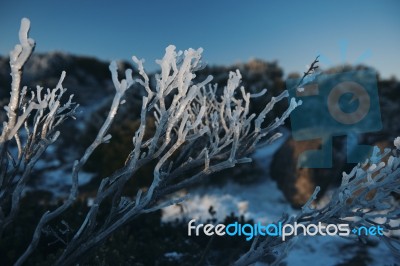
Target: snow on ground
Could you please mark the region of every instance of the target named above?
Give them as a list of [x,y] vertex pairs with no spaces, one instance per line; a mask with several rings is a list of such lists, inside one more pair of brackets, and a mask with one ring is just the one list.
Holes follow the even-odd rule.
[[[42,177],[43,182],[35,188],[38,189],[49,190],[55,195],[60,196],[64,195],[69,192],[72,185],[72,174],[70,169],[58,169],[56,170],[48,171],[43,173]],[[79,187],[89,182],[94,176],[94,174],[80,171],[78,181]]]
[[283,212],[294,213],[294,211],[287,202],[282,193],[277,187],[276,183],[271,180],[265,181],[245,186],[235,183],[229,183],[220,187],[207,187],[195,189],[190,191],[190,199],[181,204],[182,208],[176,205],[168,207],[163,210],[163,221],[171,221],[183,217],[189,219],[196,219],[201,222],[213,217],[207,212],[211,205],[216,212],[215,218],[221,221],[232,212],[236,214],[243,215],[247,219],[251,218],[263,222],[272,222],[280,217]]
[[[36,163],[35,168],[37,179],[32,186],[27,188],[27,191],[32,189],[39,190],[46,190],[52,192],[54,196],[59,197],[67,196],[69,192],[72,185],[72,164],[63,164],[54,156],[50,156],[55,153],[50,148],[49,154],[47,159],[40,160]],[[95,174],[82,171],[79,171],[78,182],[79,186],[86,184],[93,178]]]

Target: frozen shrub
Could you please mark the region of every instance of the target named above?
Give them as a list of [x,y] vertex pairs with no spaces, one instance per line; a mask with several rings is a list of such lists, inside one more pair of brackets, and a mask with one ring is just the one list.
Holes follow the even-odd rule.
[[0,234],[8,224],[12,222],[18,212],[22,193],[30,177],[31,172],[36,163],[43,154],[49,145],[55,142],[59,136],[60,132],[55,129],[66,119],[73,116],[77,105],[72,102],[72,94],[66,102],[62,97],[67,90],[63,88],[62,83],[65,77],[65,72],[62,73],[56,88],[44,90],[39,86],[34,90],[28,89],[26,86],[21,89],[21,80],[23,67],[33,51],[35,44],[33,39],[28,38],[28,34],[30,23],[28,19],[23,19],[21,23],[21,28],[19,34],[20,43],[10,53],[10,63],[12,80],[10,98],[8,105],[4,107],[7,121],[3,121],[0,140]]
[[[110,69],[113,83],[115,87],[115,95],[107,116],[96,137],[80,159],[75,160],[71,174],[72,185],[69,197],[55,210],[44,213],[35,230],[31,243],[16,263],[18,265],[22,264],[37,246],[45,226],[68,209],[77,197],[79,173],[95,149],[102,144],[112,142],[112,137],[108,131],[124,99],[125,92],[135,83],[144,87],[146,94],[142,99],[139,129],[132,136],[133,148],[122,167],[109,176],[102,179],[95,198],[79,228],[72,228],[73,236],[66,244],[65,249],[57,261],[57,265],[70,265],[78,262],[86,254],[100,245],[116,230],[138,216],[184,200],[184,198],[170,199],[169,195],[198,181],[210,174],[251,160],[247,155],[252,152],[261,141],[269,144],[281,135],[272,133],[279,127],[299,103],[292,99],[288,108],[281,116],[270,123],[264,123],[265,116],[273,109],[275,104],[288,96],[286,91],[271,100],[259,114],[249,113],[249,109],[251,98],[264,96],[266,89],[257,94],[250,94],[240,85],[241,75],[239,71],[231,72],[226,86],[221,96],[217,95],[217,84],[211,85],[212,75],[199,82],[195,82],[196,72],[204,66],[201,61],[202,49],[189,49],[183,52],[171,45],[166,48],[165,56],[156,62],[161,66],[161,73],[156,76],[156,86],[152,87],[143,66],[144,60],[133,57],[140,75],[139,79],[132,79],[132,70],[127,70],[123,79],[118,78],[117,63],[111,62]],[[1,193],[12,199],[12,206],[7,218],[1,220],[4,227],[11,222],[17,209],[22,190],[26,184],[30,171],[47,146],[55,141],[60,133],[54,130],[66,118],[73,115],[76,105],[71,103],[71,98],[63,105],[60,98],[65,91],[61,84],[65,76],[64,72],[57,87],[43,95],[40,88],[27,99],[27,88],[19,89],[23,66],[30,55],[34,46],[34,41],[28,38],[29,20],[22,19],[20,37],[21,44],[17,46],[11,54],[10,62],[12,69],[12,85],[10,102],[6,109],[8,121],[4,123],[0,141],[2,169],[10,169],[1,172],[3,179]],[[124,187],[138,169],[154,162],[153,181],[146,191],[139,190],[134,198],[123,194]],[[146,126],[147,120],[154,121],[156,130],[149,138],[145,139]],[[11,150],[10,141],[15,141],[19,153],[15,156]],[[99,209],[106,213],[106,218],[99,218]],[[20,132],[23,125],[26,132],[22,139]],[[21,166],[24,171],[13,171]],[[33,113],[33,125],[29,118]],[[110,207],[105,203],[111,203]]]

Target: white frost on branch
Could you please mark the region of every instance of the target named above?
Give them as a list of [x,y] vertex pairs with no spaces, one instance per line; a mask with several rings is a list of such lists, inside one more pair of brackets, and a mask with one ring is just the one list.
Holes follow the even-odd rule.
[[[128,156],[125,164],[108,177],[103,177],[95,197],[82,223],[76,230],[56,264],[61,265],[76,264],[85,253],[99,245],[119,228],[141,214],[155,211],[166,206],[180,202],[186,198],[168,199],[167,196],[201,180],[208,175],[252,160],[246,156],[254,151],[260,142],[271,143],[279,137],[274,131],[278,126],[282,125],[292,110],[302,103],[291,98],[288,109],[279,117],[272,121],[265,121],[265,117],[272,111],[275,104],[288,97],[287,91],[273,98],[259,114],[250,113],[250,100],[265,95],[266,89],[257,94],[249,94],[241,84],[242,77],[239,71],[230,72],[226,87],[219,90],[217,84],[211,85],[212,75],[201,81],[196,80],[196,72],[205,66],[201,61],[203,48],[177,51],[175,46],[171,45],[166,48],[164,57],[156,62],[161,66],[161,73],[155,76],[156,83],[153,87],[144,68],[144,61],[132,56],[133,61],[137,66],[140,78],[134,80],[130,69],[126,70],[123,80],[118,77],[117,64],[113,61],[109,67],[115,90],[115,95],[107,116],[91,145],[87,148],[80,159],[75,160],[71,175],[72,185],[69,197],[56,209],[43,214],[34,232],[31,243],[16,263],[20,266],[38,245],[43,229],[49,222],[63,214],[77,198],[79,174],[82,168],[98,146],[112,141],[109,129],[113,122],[120,106],[125,102],[123,98],[126,91],[135,83],[144,87],[146,94],[142,99],[139,128],[132,135],[132,150]],[[28,90],[25,88],[20,91],[20,83],[23,65],[29,57],[33,49],[34,41],[28,38],[29,20],[23,19],[21,24],[20,39],[21,43],[12,52],[10,61],[13,79],[10,103],[6,109],[9,121],[4,123],[0,141],[1,148],[5,150],[8,142],[15,140],[20,150],[19,159],[24,158],[27,166],[22,177],[17,181],[16,191],[10,190],[13,198],[10,217],[14,216],[18,209],[20,194],[36,161],[50,144],[55,141],[59,133],[54,130],[66,118],[73,115],[76,106],[69,100],[63,105],[61,98],[65,91],[62,85],[65,75],[64,71],[56,88],[43,94],[41,86],[27,98]],[[139,190],[134,198],[123,195],[124,187],[131,178],[139,178],[134,174],[145,165],[153,165],[153,181],[146,191]],[[28,137],[28,141],[22,144],[18,133],[24,124]],[[105,208],[106,219],[98,219],[100,207]],[[155,123],[155,133],[148,128],[148,123]],[[35,122],[31,126],[27,118],[33,114]],[[111,207],[105,207],[105,202],[111,202]],[[8,218],[2,225],[10,223]]]
[[394,141],[394,144],[397,149],[400,150],[400,137],[396,137]]
[[[55,129],[60,125],[69,117],[73,116],[78,105],[72,102],[73,94],[66,100],[62,98],[66,90],[62,84],[67,73],[62,72],[60,79],[54,89],[45,89],[37,85],[36,90],[29,89],[25,86],[21,89],[22,69],[29,58],[34,48],[35,44],[34,40],[28,37],[30,21],[24,17],[21,22],[21,26],[19,36],[20,41],[10,53],[10,62],[12,82],[9,104],[3,108],[7,115],[7,120],[2,123],[0,139],[0,234],[9,224],[13,222],[19,210],[20,201],[22,197],[22,193],[29,179],[33,168],[48,146],[55,142],[61,133]],[[13,147],[17,147],[19,153],[15,154],[12,151]]]
[[[116,63],[111,63],[110,68],[114,85],[116,89],[116,97],[111,106],[109,113],[96,139],[74,169],[74,176],[78,174],[79,170],[100,142],[111,141],[107,134],[110,125],[116,114],[116,107],[120,105],[122,95],[129,86],[136,83],[144,87],[146,94],[142,99],[142,106],[140,114],[140,125],[132,137],[133,148],[122,168],[117,170],[110,176],[103,179],[94,200],[83,222],[57,262],[62,266],[77,262],[80,256],[103,241],[118,228],[125,224],[141,213],[148,213],[180,202],[186,198],[167,199],[166,196],[187,187],[212,173],[233,167],[237,164],[251,162],[247,155],[255,150],[259,142],[265,139],[267,144],[277,139],[281,135],[272,133],[278,126],[282,125],[292,110],[301,103],[291,99],[288,110],[269,124],[264,121],[266,116],[273,108],[276,103],[288,97],[288,93],[284,92],[272,99],[260,114],[250,114],[250,99],[264,95],[267,90],[251,95],[241,85],[241,75],[239,71],[229,73],[227,85],[218,92],[218,86],[210,84],[212,76],[200,81],[196,79],[196,71],[204,67],[201,60],[203,49],[189,49],[185,51],[176,51],[175,46],[171,45],[166,48],[164,57],[156,62],[161,66],[161,73],[155,76],[155,86],[153,87],[144,68],[144,60],[132,57],[133,62],[137,65],[140,78],[133,80],[131,71],[126,71],[126,78],[119,81]],[[153,172],[153,181],[146,191],[139,190],[137,196],[128,198],[122,194],[123,188],[141,167],[155,161]],[[106,199],[111,199],[112,204],[107,217],[101,226],[95,226],[100,206],[104,203]],[[155,122],[155,133],[148,129],[149,121]],[[39,241],[34,238],[33,246]],[[82,247],[81,242],[87,243]]]

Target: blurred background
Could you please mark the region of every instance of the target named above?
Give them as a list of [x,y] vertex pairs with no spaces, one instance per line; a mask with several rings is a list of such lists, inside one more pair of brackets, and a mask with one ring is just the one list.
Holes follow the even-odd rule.
[[186,1],[114,1],[111,5],[110,1],[47,1],[3,1],[0,5],[0,53],[6,55],[17,41],[20,19],[25,16],[32,20],[31,34],[37,42],[36,52],[61,51],[77,55],[93,56],[103,60],[121,59],[130,61],[132,54],[147,60],[146,68],[152,71],[158,69],[154,61],[162,55],[166,45],[173,44],[181,49],[202,47],[206,50],[205,59],[210,65],[230,65],[256,58],[271,61],[277,60],[286,74],[301,71],[316,55],[320,54],[327,58],[325,64],[355,63],[359,60],[377,68],[383,77],[388,78],[399,73],[400,56],[397,49],[400,45],[399,26],[400,28],[399,5],[398,1],[327,1],[256,1],[246,2],[218,1],[204,1],[197,3]]
[[[354,70],[372,69],[377,72],[377,83],[383,130],[351,136],[359,143],[384,147],[392,147],[393,138],[400,135],[400,52],[400,1],[254,1],[243,2],[223,1],[55,1],[1,1],[0,7],[0,107],[8,103],[10,83],[9,52],[17,42],[21,18],[26,17],[32,21],[30,35],[37,43],[35,51],[24,70],[23,83],[33,88],[38,85],[52,88],[58,81],[61,71],[67,72],[64,86],[81,107],[77,119],[66,123],[58,141],[37,164],[23,207],[21,222],[10,230],[7,241],[0,243],[1,265],[8,265],[23,250],[31,236],[35,222],[46,209],[52,207],[69,192],[72,161],[80,156],[93,139],[105,116],[113,96],[114,90],[108,68],[109,60],[117,60],[121,71],[127,68],[135,69],[131,59],[132,55],[146,59],[145,67],[154,83],[154,75],[159,69],[155,61],[164,55],[165,47],[173,43],[179,50],[204,47],[203,60],[208,66],[196,74],[199,81],[211,74],[222,89],[226,82],[229,71],[240,70],[243,77],[242,84],[252,93],[260,92],[264,87],[268,89],[267,96],[253,101],[251,112],[260,112],[271,97],[284,91],[287,78],[299,78],[319,54],[319,67],[325,73],[337,73]],[[205,179],[203,183],[188,189],[192,196],[187,202],[138,219],[118,232],[100,249],[89,258],[89,264],[116,265],[189,265],[211,263],[217,265],[228,265],[250,244],[243,239],[211,239],[207,237],[191,238],[187,236],[187,221],[193,219],[216,222],[249,221],[274,222],[285,212],[293,215],[307,200],[318,184],[322,189],[319,200],[323,205],[340,182],[341,172],[350,170],[354,165],[346,162],[346,136],[333,137],[333,168],[297,168],[300,152],[321,147],[321,140],[295,141],[291,135],[291,125],[289,121],[279,130],[284,136],[272,145],[256,150],[253,163],[236,167]],[[138,87],[131,90],[111,130],[113,137],[111,144],[100,147],[92,157],[80,178],[80,200],[64,218],[77,224],[82,217],[81,213],[94,196],[100,180],[122,166],[132,147],[132,136],[137,127],[143,89]],[[385,246],[376,239],[362,246],[348,240],[330,237],[311,237],[300,240],[284,262],[287,265],[315,265],[316,261],[323,260],[329,265],[394,265],[396,260]],[[49,235],[30,261],[32,265],[51,264],[52,258],[63,246]],[[133,194],[140,188],[148,186],[152,179],[152,168],[148,167],[141,170],[133,177],[127,192]],[[268,117],[269,121],[284,112],[288,102],[279,104]],[[1,112],[0,121],[6,119]]]

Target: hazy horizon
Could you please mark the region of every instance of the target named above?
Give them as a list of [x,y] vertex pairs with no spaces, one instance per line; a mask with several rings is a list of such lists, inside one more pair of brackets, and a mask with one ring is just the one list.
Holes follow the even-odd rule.
[[246,62],[255,57],[269,62],[276,61],[284,70],[285,74],[304,71],[306,65],[311,63],[316,55],[321,55],[321,67],[326,68],[346,63],[351,64],[361,63],[376,68],[383,78],[400,77],[400,54],[397,49],[400,45],[400,17],[398,13],[400,2],[394,1],[346,1],[326,2],[310,1],[296,2],[292,1],[272,2],[233,3],[228,1],[205,1],[199,4],[187,3],[177,0],[167,2],[149,1],[145,3],[117,1],[112,4],[105,1],[99,1],[94,4],[80,1],[56,2],[48,1],[26,2],[0,3],[0,54],[6,55],[18,41],[18,28],[22,17],[28,17],[31,21],[31,37],[37,41],[36,52],[62,51],[70,54],[90,56],[103,60],[123,60],[130,61],[132,55],[146,59],[145,67],[150,71],[158,70],[155,60],[163,56],[165,47],[173,43],[179,50],[202,47],[204,60],[209,65],[230,65],[240,62]]

